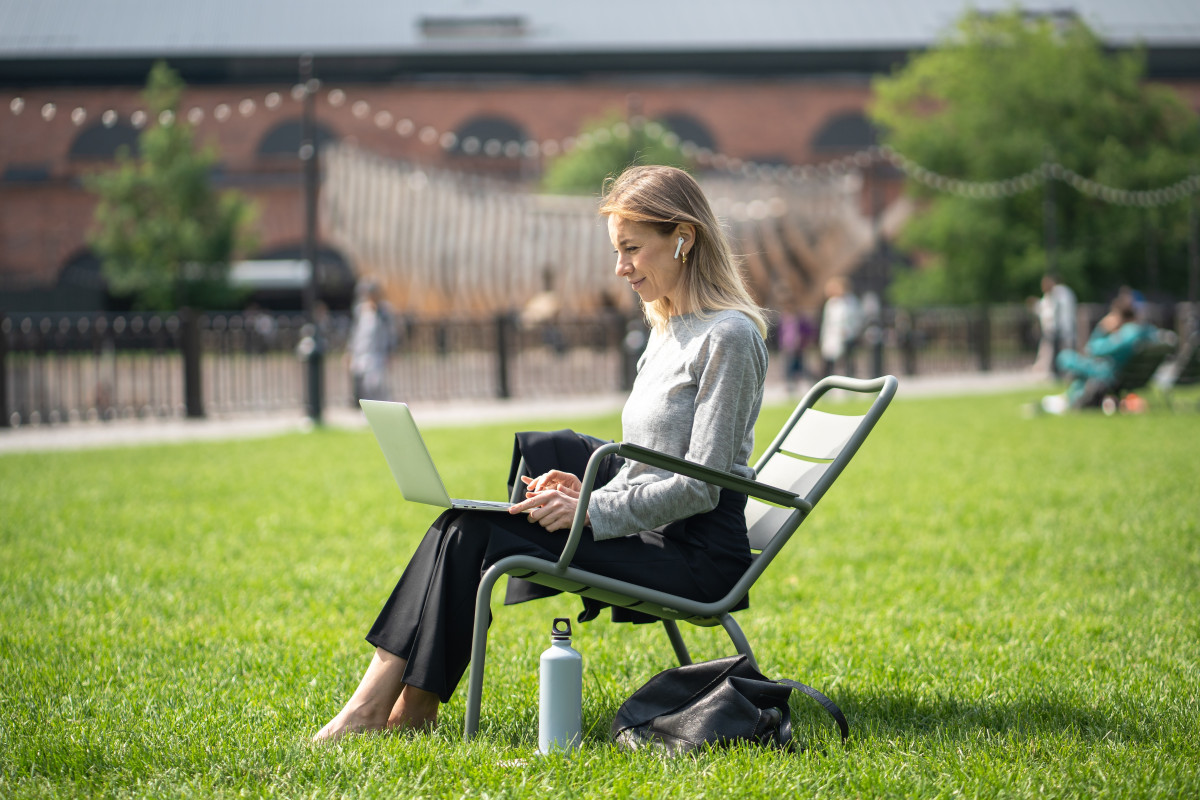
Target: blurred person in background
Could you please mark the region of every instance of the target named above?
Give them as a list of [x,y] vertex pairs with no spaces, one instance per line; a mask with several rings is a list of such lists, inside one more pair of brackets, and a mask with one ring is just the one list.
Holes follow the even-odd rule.
[[355,408],[360,399],[387,400],[389,396],[387,374],[389,357],[393,343],[392,316],[383,297],[381,286],[372,279],[363,278],[356,286],[356,300],[353,310],[353,319],[348,341],[346,356],[352,380]]
[[1072,380],[1065,394],[1048,396],[1042,399],[1042,409],[1051,413],[1061,413],[1065,410],[1099,406],[1112,391],[1117,372],[1124,366],[1144,342],[1151,340],[1158,334],[1156,328],[1139,320],[1133,293],[1123,289],[1112,302],[1109,312],[1097,324],[1082,352],[1063,349],[1056,358],[1056,367]]
[[841,362],[844,376],[855,377],[853,353],[861,328],[861,310],[857,299],[850,291],[849,283],[845,277],[835,276],[828,280],[825,287],[827,299],[822,310],[819,346],[824,365],[824,375],[832,375],[839,361]]
[[816,327],[807,313],[800,309],[794,301],[788,301],[780,317],[778,338],[779,352],[784,364],[785,385],[789,394],[794,393],[806,375],[805,363],[805,352],[816,339]]
[[1051,274],[1046,274],[1042,279],[1043,296],[1034,303],[1041,330],[1041,336],[1038,353],[1033,369],[1040,372],[1045,370],[1057,375],[1061,372],[1057,362],[1058,354],[1066,350],[1074,350],[1076,346],[1076,297],[1073,291]]

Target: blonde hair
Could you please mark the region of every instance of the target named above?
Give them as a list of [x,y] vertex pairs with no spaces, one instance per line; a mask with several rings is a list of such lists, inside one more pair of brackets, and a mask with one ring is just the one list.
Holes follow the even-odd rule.
[[[608,185],[601,199],[599,213],[606,217],[613,215],[632,222],[647,224],[664,236],[671,235],[682,222],[695,227],[695,239],[688,253],[682,277],[680,307],[693,309],[701,318],[708,312],[727,310],[740,311],[750,318],[765,339],[767,327],[763,311],[750,295],[740,268],[723,231],[700,187],[692,176],[678,168],[662,166],[636,166],[628,168]],[[675,309],[670,299],[661,298],[645,304],[644,311],[648,323],[655,329],[663,328]]]

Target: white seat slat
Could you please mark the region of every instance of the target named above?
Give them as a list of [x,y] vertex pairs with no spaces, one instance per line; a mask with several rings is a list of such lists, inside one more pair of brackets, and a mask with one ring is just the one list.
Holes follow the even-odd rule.
[[757,481],[792,492],[804,498],[829,467],[829,462],[810,462],[791,457],[785,453],[775,453],[756,477]]
[[[755,478],[760,482],[793,492],[804,498],[830,466],[829,462],[814,462],[802,461],[781,452],[774,455]],[[760,551],[781,528],[785,519],[792,509],[773,506],[750,497],[747,502],[746,517],[751,548]]]
[[808,458],[829,459],[836,458],[862,421],[862,417],[832,414],[809,408],[801,417],[782,443],[781,450]]
[[746,510],[746,517],[750,547],[754,550],[759,551],[765,547],[774,535],[778,533],[791,510],[766,504],[753,498],[748,498]]

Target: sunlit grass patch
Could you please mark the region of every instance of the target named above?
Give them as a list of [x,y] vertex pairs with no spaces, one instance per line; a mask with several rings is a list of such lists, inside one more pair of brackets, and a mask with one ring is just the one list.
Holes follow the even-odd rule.
[[[672,659],[660,626],[614,626],[603,620],[578,627],[574,644],[585,656],[585,748],[573,759],[536,757],[537,656],[546,646],[549,619],[576,613],[572,597],[495,609],[480,739],[462,740],[463,685],[432,736],[360,736],[326,748],[306,743],[351,691],[371,653],[362,637],[433,514],[400,498],[371,434],[329,430],[265,440],[0,457],[0,796],[460,796],[525,797],[1033,796],[1184,797],[1200,792],[1200,535],[1196,496],[1200,415],[1157,408],[1142,416],[1019,417],[1023,396],[912,400],[900,396],[848,471],[762,580],[741,620],[767,674],[810,682],[840,703],[851,721],[853,739],[844,749],[819,714],[799,716],[810,752],[792,755],[742,748],[674,760],[617,751],[608,744],[608,728],[620,702]],[[543,427],[532,419],[525,424],[429,430],[429,445],[456,495],[503,497],[513,430]],[[719,631],[683,629],[697,659],[727,655],[731,647]],[[572,427],[609,438],[619,434],[618,419],[578,419]],[[788,408],[768,408],[760,423],[760,446],[782,422]]]

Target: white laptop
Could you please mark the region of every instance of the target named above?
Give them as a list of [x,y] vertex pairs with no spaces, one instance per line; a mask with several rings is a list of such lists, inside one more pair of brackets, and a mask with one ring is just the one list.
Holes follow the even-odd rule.
[[362,399],[360,405],[377,440],[405,500],[446,508],[493,511],[507,511],[512,503],[505,501],[467,500],[451,499],[429,453],[407,405],[402,403],[368,400]]

